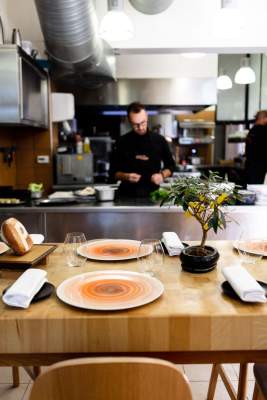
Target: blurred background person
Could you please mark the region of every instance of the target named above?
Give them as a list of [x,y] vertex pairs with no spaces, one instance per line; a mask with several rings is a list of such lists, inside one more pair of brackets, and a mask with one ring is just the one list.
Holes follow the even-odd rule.
[[263,184],[267,170],[267,110],[262,110],[256,113],[256,117],[255,124],[249,132],[246,139],[246,149],[245,153],[246,159],[245,164],[245,168],[246,184]]

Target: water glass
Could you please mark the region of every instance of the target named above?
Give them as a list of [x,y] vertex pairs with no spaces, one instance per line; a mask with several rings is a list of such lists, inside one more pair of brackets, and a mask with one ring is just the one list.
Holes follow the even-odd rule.
[[83,256],[78,255],[77,250],[81,245],[86,243],[86,238],[84,233],[80,232],[71,232],[66,235],[64,243],[64,252],[66,261],[68,266],[77,267],[81,266],[85,263],[86,259],[87,258],[81,257]]
[[156,239],[143,239],[140,243],[138,254],[138,263],[140,272],[148,274],[154,276],[162,270],[164,262],[164,250],[160,240]]
[[243,232],[236,243],[236,247],[238,251],[238,253],[240,257],[241,264],[256,264],[262,259],[263,255],[266,255],[266,251],[267,241],[263,239],[259,238],[252,238],[247,233]]

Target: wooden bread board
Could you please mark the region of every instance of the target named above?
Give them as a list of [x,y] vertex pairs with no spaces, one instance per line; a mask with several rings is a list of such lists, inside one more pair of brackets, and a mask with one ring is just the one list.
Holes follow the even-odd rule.
[[57,246],[56,245],[42,244],[35,244],[29,252],[21,256],[15,255],[12,250],[10,250],[4,254],[0,255],[0,268],[5,268],[14,270],[19,269],[25,269],[30,268],[40,263],[45,264],[46,258],[52,251],[54,251]]

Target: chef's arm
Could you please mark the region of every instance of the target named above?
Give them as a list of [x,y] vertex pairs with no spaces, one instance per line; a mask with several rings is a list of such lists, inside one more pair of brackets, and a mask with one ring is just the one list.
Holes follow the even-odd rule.
[[160,171],[160,172],[162,176],[163,179],[170,177],[172,175],[172,171],[170,169],[166,168]]
[[134,173],[128,173],[119,171],[115,173],[115,179],[118,180],[122,181],[137,182],[140,180],[141,176],[141,175]]

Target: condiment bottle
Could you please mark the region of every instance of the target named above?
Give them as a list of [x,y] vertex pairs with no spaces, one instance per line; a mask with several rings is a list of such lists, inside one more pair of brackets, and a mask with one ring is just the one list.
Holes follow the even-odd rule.
[[91,150],[90,145],[90,139],[87,137],[86,136],[84,140],[83,149],[84,153],[88,153],[86,154],[90,153]]
[[82,140],[78,140],[76,144],[76,153],[79,154],[83,154],[83,144]]

